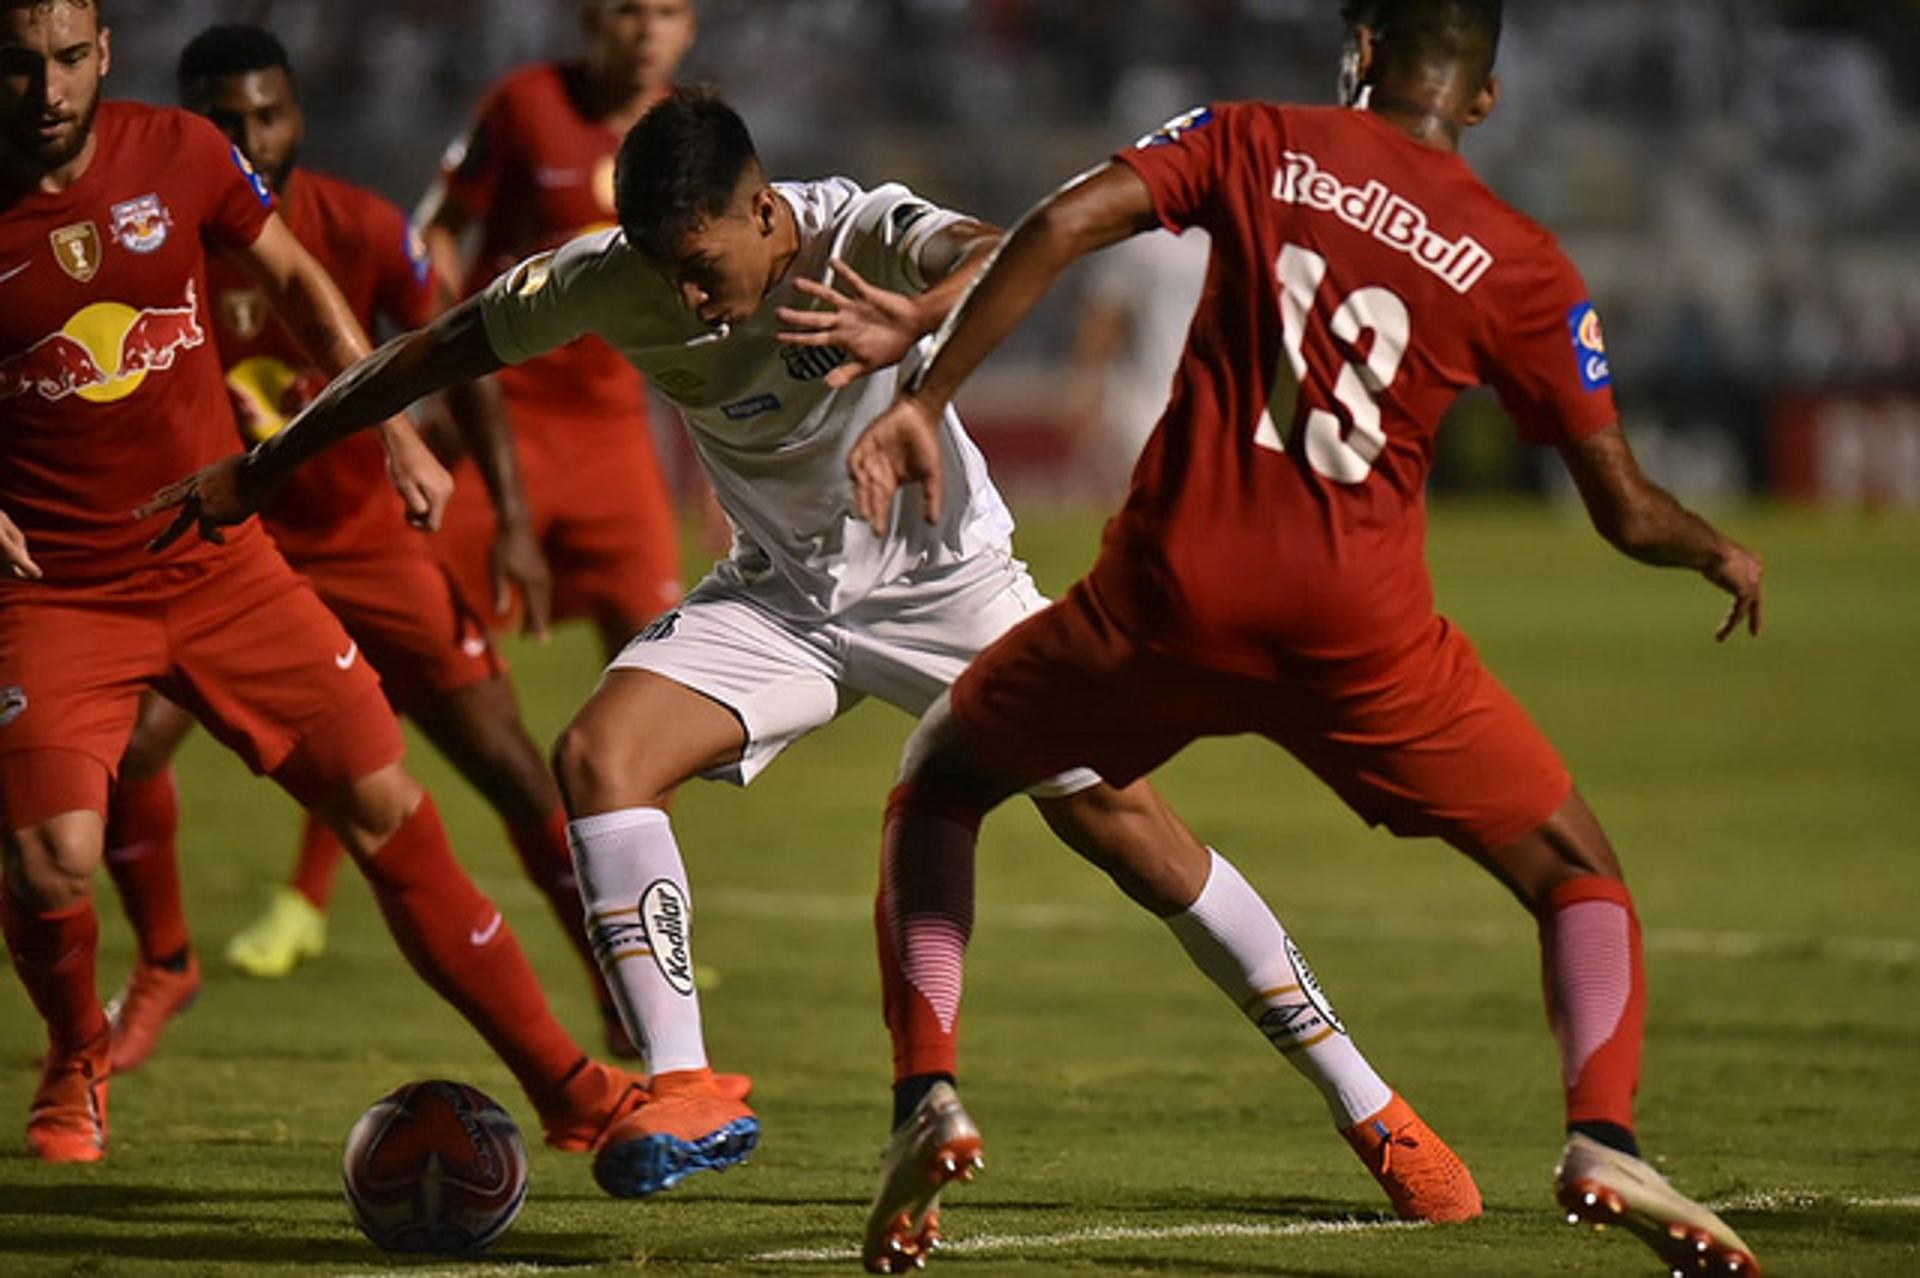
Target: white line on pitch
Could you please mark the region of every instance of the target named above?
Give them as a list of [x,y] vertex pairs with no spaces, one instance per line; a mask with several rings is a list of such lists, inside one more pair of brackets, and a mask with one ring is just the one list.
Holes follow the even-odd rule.
[[[1340,1221],[1309,1221],[1280,1225],[1227,1222],[1206,1222],[1160,1227],[1097,1226],[1049,1234],[994,1234],[948,1239],[940,1249],[947,1254],[1016,1252],[1112,1242],[1174,1240],[1208,1238],[1276,1238],[1405,1230],[1425,1227],[1417,1222],[1344,1220]],[[840,1262],[859,1259],[858,1249],[850,1247],[793,1248],[748,1256],[750,1262]]]
[[436,1269],[407,1269],[401,1268],[345,1274],[338,1278],[417,1278],[532,1278],[537,1275],[562,1274],[570,1270],[586,1268],[602,1262],[588,1262],[549,1264],[540,1264],[521,1262],[502,1262]]
[[1813,1190],[1767,1189],[1746,1192],[1712,1203],[1713,1210],[1751,1211],[1810,1210],[1841,1208],[1875,1210],[1920,1210],[1920,1195],[1869,1196]]

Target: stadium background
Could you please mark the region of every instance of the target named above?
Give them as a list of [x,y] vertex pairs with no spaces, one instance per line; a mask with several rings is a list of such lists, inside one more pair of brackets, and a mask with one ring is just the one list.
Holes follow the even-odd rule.
[[[1590,281],[1604,317],[1630,433],[1652,471],[1697,501],[1768,491],[1830,501],[1920,505],[1920,83],[1920,4],[1905,0],[1531,0],[1507,6],[1501,110],[1469,139],[1465,154],[1496,190],[1559,233]],[[1052,184],[1187,107],[1219,96],[1326,100],[1340,37],[1335,0],[700,0],[702,32],[681,79],[713,82],[744,112],[775,175],[894,179],[989,220],[1009,222]],[[578,7],[560,0],[121,0],[113,93],[167,101],[172,54],[206,22],[241,19],[268,24],[289,44],[309,112],[308,160],[413,206],[480,92],[506,67],[578,48]],[[973,386],[971,420],[1010,489],[1072,488],[1046,386],[1072,341],[1073,281]],[[1551,484],[1539,458],[1520,453],[1485,401],[1468,401],[1450,432],[1435,481],[1445,487]]]
[[[1545,519],[1524,489],[1550,493],[1551,456],[1522,454],[1480,401],[1464,405],[1437,483],[1491,493],[1434,502],[1430,547],[1439,599],[1565,752],[1626,857],[1647,929],[1652,1000],[1642,1131],[1676,1181],[1717,1205],[1781,1274],[1920,1273],[1920,1088],[1917,780],[1920,516],[1888,507],[1920,504],[1920,7],[1905,0],[1515,0],[1503,57],[1506,103],[1466,151],[1495,187],[1558,231],[1595,284],[1634,441],[1653,468],[1769,556],[1768,632],[1758,643],[1710,644],[1718,603],[1696,578],[1626,564],[1575,518]],[[1498,888],[1445,851],[1367,831],[1310,777],[1258,742],[1205,742],[1157,776],[1181,812],[1274,897],[1369,1054],[1471,1162],[1491,1211],[1466,1230],[1396,1230],[1311,1095],[1188,969],[1165,937],[1016,808],[991,819],[969,975],[966,1086],[990,1142],[991,1172],[952,1205],[949,1273],[1432,1274],[1653,1273],[1635,1245],[1560,1228],[1546,1193],[1560,1101],[1531,927]],[[510,1079],[451,1012],[402,970],[365,890],[342,883],[325,956],[283,983],[239,978],[216,955],[288,865],[295,821],[286,801],[198,733],[180,758],[185,890],[208,985],[147,1068],[113,1084],[113,1156],[98,1168],[43,1168],[24,1157],[17,1136],[42,1044],[19,981],[0,975],[0,1274],[218,1278],[388,1272],[339,1203],[339,1142],[370,1100],[408,1077],[467,1078],[531,1119]],[[599,1196],[583,1161],[535,1149],[528,1209],[485,1267],[428,1262],[430,1274],[845,1273],[884,1123],[886,1060],[869,926],[876,817],[907,723],[868,705],[787,756],[749,792],[690,786],[675,809],[697,894],[713,1059],[754,1073],[767,1141],[751,1168],[636,1209]],[[703,31],[686,76],[713,80],[743,107],[775,172],[900,179],[985,218],[1012,219],[1051,183],[1206,96],[1328,97],[1338,33],[1334,0],[701,0]],[[576,48],[573,0],[117,0],[114,94],[168,101],[173,53],[208,21],[266,21],[292,48],[310,114],[307,160],[413,203],[487,82],[518,60]],[[1014,492],[1022,552],[1056,592],[1087,564],[1099,522],[1076,487],[1054,435],[1055,386],[1078,309],[1071,287],[985,371],[969,412]],[[564,1022],[585,1032],[594,1015],[574,962],[481,804],[416,737],[410,759],[439,800],[463,859],[513,921]],[[531,729],[550,741],[599,669],[593,637],[574,626],[546,646],[507,644]],[[131,958],[126,930],[103,878],[101,992],[116,988]]]

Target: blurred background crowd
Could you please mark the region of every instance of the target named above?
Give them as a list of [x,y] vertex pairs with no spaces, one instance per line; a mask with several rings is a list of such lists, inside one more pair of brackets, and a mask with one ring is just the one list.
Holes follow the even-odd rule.
[[[1501,110],[1467,142],[1467,158],[1497,191],[1556,231],[1587,275],[1600,304],[1629,430],[1654,471],[1696,498],[1770,491],[1834,501],[1920,505],[1920,6],[1915,0],[1518,0],[1507,7]],[[1340,35],[1337,0],[699,0],[701,35],[681,79],[715,84],[744,112],[775,175],[895,179],[991,221],[1009,222],[1049,186],[1189,106],[1214,98],[1331,99]],[[293,54],[309,116],[307,160],[413,205],[487,84],[513,65],[579,48],[579,5],[558,0],[116,0],[115,94],[168,101],[173,55],[204,24],[244,19],[275,29]],[[1073,389],[1075,356],[1089,357],[1083,312],[1118,289],[1083,270],[976,387],[972,417],[1013,486],[1074,488],[1097,468],[1074,464],[1100,423],[1075,418],[1121,411]],[[1464,403],[1435,482],[1460,486],[1538,484],[1551,470],[1519,452],[1487,403]],[[1146,269],[1132,273],[1141,290],[1169,291]]]

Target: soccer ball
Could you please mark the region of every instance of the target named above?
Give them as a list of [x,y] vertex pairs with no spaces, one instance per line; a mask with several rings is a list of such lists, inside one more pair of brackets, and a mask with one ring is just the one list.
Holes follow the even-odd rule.
[[486,1247],[512,1224],[524,1201],[528,1181],[527,1156],[520,1133],[507,1112],[478,1089],[456,1082],[433,1080],[406,1084],[379,1100],[361,1116],[348,1135],[343,1162],[344,1193],[357,1225],[376,1245],[389,1252],[472,1254]]

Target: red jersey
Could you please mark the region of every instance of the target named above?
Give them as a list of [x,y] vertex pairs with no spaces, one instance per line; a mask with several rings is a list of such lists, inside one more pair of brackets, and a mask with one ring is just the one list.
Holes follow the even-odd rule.
[[1380,669],[1430,636],[1434,609],[1424,557],[1424,490],[1442,414],[1463,389],[1490,383],[1529,440],[1548,443],[1581,438],[1616,421],[1602,335],[1584,284],[1549,233],[1496,198],[1457,155],[1426,148],[1368,111],[1243,103],[1193,111],[1117,157],[1144,178],[1162,222],[1175,231],[1200,225],[1213,237],[1209,270],[1168,406],[1138,464],[1126,505],[1109,526],[1091,582],[1109,608],[1143,641],[1205,666],[1258,676],[1325,666]]
[[[543,62],[509,74],[488,93],[468,134],[449,151],[441,173],[449,199],[481,224],[481,243],[469,287],[474,292],[525,257],[557,247],[579,234],[616,225],[614,171],[621,134],[583,113],[583,66]],[[644,382],[633,366],[599,338],[587,335],[539,359],[501,371],[495,376],[510,403],[561,410],[583,424],[609,419],[630,430],[632,418],[645,414]]]
[[[35,190],[14,196],[0,208],[0,507],[20,526],[49,581],[99,581],[155,564],[144,546],[165,522],[135,522],[130,513],[161,487],[234,452],[235,426],[210,330],[205,279],[206,249],[251,246],[273,211],[273,196],[237,150],[207,121],[182,111],[106,101],[95,116],[95,155],[77,181],[59,194]],[[179,540],[157,562],[181,562],[212,553],[212,544],[190,535]],[[257,536],[250,522],[231,536]]]
[[[413,329],[431,320],[434,297],[430,266],[423,247],[401,210],[368,190],[310,170],[296,169],[282,195],[281,213],[292,233],[336,282],[361,326],[371,333],[378,315],[400,328]],[[262,516],[284,553],[296,561],[376,550],[390,543],[404,525],[404,506],[386,478],[384,451],[375,433],[363,431],[320,453],[294,473]],[[209,296],[217,346],[243,435],[249,445],[271,436],[320,391],[328,379],[273,313],[259,284],[236,263],[215,258],[208,264]]]

